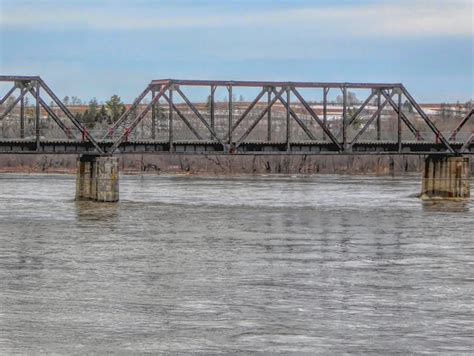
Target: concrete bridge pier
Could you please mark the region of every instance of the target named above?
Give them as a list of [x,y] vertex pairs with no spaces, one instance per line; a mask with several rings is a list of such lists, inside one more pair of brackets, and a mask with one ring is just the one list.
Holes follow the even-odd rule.
[[81,155],[77,160],[76,191],[76,200],[89,200],[103,202],[115,202],[119,200],[119,186],[118,163],[118,157],[109,156]]
[[456,156],[430,155],[425,158],[425,167],[423,175],[421,199],[441,198],[465,199],[470,197],[470,166],[468,157]]

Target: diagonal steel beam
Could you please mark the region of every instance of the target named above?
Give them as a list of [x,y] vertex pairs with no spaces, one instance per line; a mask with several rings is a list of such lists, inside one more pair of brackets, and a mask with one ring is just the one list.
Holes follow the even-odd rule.
[[463,145],[460,150],[460,153],[464,153],[467,149],[471,143],[472,142],[474,142],[474,132]]
[[[244,112],[233,125],[231,131],[231,133],[233,133],[239,125],[247,116],[254,107],[267,91],[264,87],[261,91]],[[223,140],[223,141],[227,141],[228,139],[228,133],[227,133]]]
[[[347,127],[351,126],[352,124],[357,118],[370,101],[370,100],[376,95],[372,92],[369,96],[361,105],[351,117],[348,122],[347,125]],[[339,138],[342,132],[342,130],[339,130],[335,137]]]
[[450,153],[455,153],[455,150],[454,150],[446,139],[438,129],[432,122],[426,114],[418,104],[409,93],[403,85],[400,86],[400,87],[405,96],[413,106],[429,127],[435,134],[444,145]]
[[295,95],[312,117],[318,124],[323,130],[323,131],[339,149],[339,150],[343,150],[337,139],[327,127],[325,123],[320,119],[316,113],[310,106],[298,91],[293,87],[292,90]]
[[140,103],[150,91],[152,87],[151,83],[145,89],[134,101],[127,111],[125,111],[113,125],[104,136],[103,139],[105,140],[108,136],[113,134],[118,127],[127,119],[131,112],[132,113],[137,108]]
[[160,90],[146,107],[132,122],[126,132],[122,133],[120,137],[116,140],[110,149],[108,153],[114,153],[115,151],[125,139],[128,135],[136,126],[146,115],[168,88],[170,84],[164,84]]
[[275,104],[278,99],[278,97],[282,95],[282,94],[285,90],[285,88],[280,88],[282,89],[278,92],[275,91],[276,93],[275,97],[271,100],[254,121],[247,129],[244,133],[236,143],[235,148],[238,148],[251,132],[255,127],[267,113],[270,108]]
[[[422,141],[424,141],[424,139],[421,135],[420,133],[415,127],[408,119],[405,114],[401,111],[400,110],[402,120],[407,126],[416,138]],[[382,89],[381,93],[392,107],[396,114],[397,114],[398,116],[399,112],[397,105],[390,96],[388,96]]]
[[[67,136],[71,135],[74,139],[75,137],[74,135],[70,130],[59,118],[49,106],[41,97],[38,97],[39,102],[40,104],[44,109],[53,119],[63,131],[66,135]],[[29,92],[34,96],[36,97],[36,92],[33,88],[29,88]]]
[[293,110],[291,108],[287,103],[282,96],[283,95],[278,95],[277,90],[273,89],[274,94],[278,97],[277,98],[282,104],[298,124],[304,131],[311,140],[317,140],[309,129]]
[[224,144],[222,140],[218,137],[213,128],[209,125],[207,121],[196,108],[189,100],[181,90],[179,87],[175,87],[177,88],[175,89],[182,98],[186,103],[188,106],[205,126],[215,139],[224,147]]
[[22,88],[21,91],[20,96],[13,101],[0,116],[0,121],[4,119],[18,103],[25,95],[27,92],[28,91],[24,88]]
[[40,85],[50,97],[58,106],[69,119],[72,123],[82,134],[96,149],[99,154],[103,154],[104,152],[97,142],[89,132],[89,131],[85,129],[72,113],[69,110],[59,99],[51,89],[47,85],[42,79],[39,79]]
[[[378,116],[383,109],[387,104],[388,103],[388,99],[386,99],[378,108],[376,111],[357,134],[349,144],[349,148],[351,148],[357,141],[363,133],[367,130],[370,125]],[[389,97],[392,98],[395,93],[393,90]]]
[[8,98],[8,97],[18,88],[14,85],[5,95],[1,100],[0,98],[0,105],[4,105],[3,104]]
[[177,114],[185,124],[192,132],[196,137],[198,140],[202,140],[202,138],[198,132],[191,124],[187,119],[185,116],[178,108],[174,103],[171,103],[170,99],[169,98],[166,94],[167,93],[163,93],[163,97],[169,104],[173,104],[172,105],[172,108]]
[[452,132],[448,140],[450,141],[454,140],[457,134],[467,122],[470,118],[470,117],[474,115],[474,109],[471,109],[471,110],[466,116],[458,125]]

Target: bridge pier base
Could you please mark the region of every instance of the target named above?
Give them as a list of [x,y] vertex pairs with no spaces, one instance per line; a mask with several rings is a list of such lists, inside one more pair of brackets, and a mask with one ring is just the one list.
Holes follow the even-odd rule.
[[442,198],[465,199],[470,197],[470,166],[468,157],[461,157],[433,155],[428,155],[425,160],[425,167],[423,175],[421,198],[423,199]]
[[118,161],[118,157],[105,156],[81,155],[77,160],[76,191],[76,200],[88,200],[104,202],[115,202],[119,200],[119,188]]

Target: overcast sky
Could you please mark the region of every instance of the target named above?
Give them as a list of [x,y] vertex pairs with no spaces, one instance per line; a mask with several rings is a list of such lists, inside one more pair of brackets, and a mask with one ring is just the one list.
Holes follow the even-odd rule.
[[102,100],[115,93],[130,102],[151,79],[168,78],[201,79],[384,82],[402,82],[418,101],[466,101],[474,97],[473,0],[350,1],[266,0],[214,1],[182,0],[168,1],[120,0],[108,1],[0,0],[0,74],[41,75],[60,96],[75,95],[87,100],[94,96]]

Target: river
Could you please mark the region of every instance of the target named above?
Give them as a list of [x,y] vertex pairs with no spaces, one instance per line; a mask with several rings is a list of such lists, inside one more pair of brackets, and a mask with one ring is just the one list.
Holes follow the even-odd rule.
[[121,176],[121,201],[115,204],[74,201],[75,177],[66,175],[26,175],[0,174],[0,354],[46,354],[163,353],[241,354],[258,353],[306,354],[373,353],[470,353],[474,347],[474,201],[424,203],[415,197],[421,187],[419,177],[390,178],[342,176],[175,177],[171,176]]

